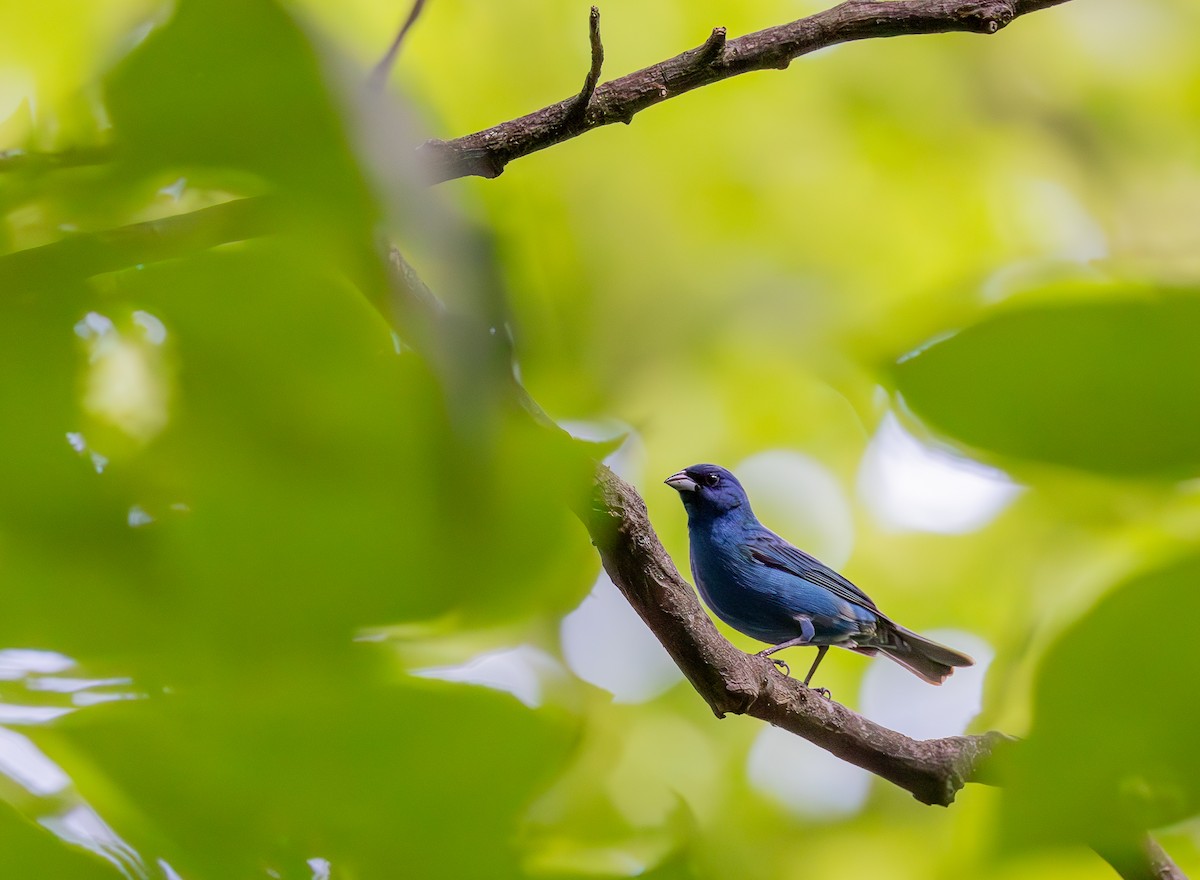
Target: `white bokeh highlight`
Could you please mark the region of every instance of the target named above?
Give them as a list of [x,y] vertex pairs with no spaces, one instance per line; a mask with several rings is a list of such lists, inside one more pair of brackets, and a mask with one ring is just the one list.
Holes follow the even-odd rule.
[[1029,238],[1039,243],[1047,256],[1074,262],[1084,263],[1107,258],[1110,252],[1106,234],[1098,222],[1076,196],[1058,181],[1042,178],[1030,178],[1017,185],[1014,208],[1023,227],[1031,233]]
[[[653,699],[682,680],[682,675],[667,653],[605,573],[601,571],[592,589],[579,606],[564,618],[560,626],[562,653],[568,667],[577,677],[610,693],[618,703],[639,703]],[[642,481],[646,455],[640,436],[628,424],[611,419],[588,421],[564,421],[559,423],[573,436],[583,440],[604,441],[624,435],[624,442],[603,461],[621,478],[636,485]]]
[[[75,709],[49,706],[29,706],[0,703],[0,725],[31,725],[44,724],[71,713]],[[6,772],[1,765],[0,773]],[[0,765],[4,762],[0,758]]]
[[83,407],[91,415],[117,428],[136,441],[147,442],[161,432],[167,424],[170,387],[162,365],[161,354],[155,350],[166,340],[166,328],[159,319],[147,312],[137,311],[131,319],[141,332],[133,334],[122,334],[111,319],[99,312],[89,312],[74,325],[74,333],[85,342],[89,364],[84,376]]
[[458,665],[419,669],[412,672],[415,676],[484,686],[511,694],[528,707],[536,708],[543,704],[547,687],[554,681],[566,679],[566,675],[560,663],[547,653],[529,644],[486,652]]
[[831,822],[856,815],[865,805],[871,785],[871,774],[782,729],[766,725],[755,739],[748,756],[747,773],[751,786],[764,795],[777,802],[798,818],[814,822]]
[[1000,471],[955,455],[945,450],[927,446],[905,431],[894,414],[889,411],[883,418],[863,457],[858,474],[858,495],[877,520],[892,528],[948,534],[961,534],[978,530],[991,522],[1005,510],[1023,489]]
[[855,536],[852,507],[840,482],[827,467],[811,457],[789,450],[776,449],[756,454],[736,464],[732,470],[749,495],[756,517],[769,528],[831,567],[840,568],[847,562],[853,549]]
[[38,819],[39,823],[63,840],[90,850],[112,864],[128,880],[146,880],[149,876],[140,854],[114,831],[89,804],[81,802],[60,813]]
[[975,666],[958,668],[942,686],[931,686],[897,664],[882,657],[875,658],[864,676],[860,697],[860,711],[873,721],[916,739],[961,735],[981,710],[985,675],[995,655],[993,648],[980,637],[963,630],[930,630],[922,635],[968,654],[975,660]]
[[614,419],[589,420],[562,420],[558,424],[574,438],[594,442],[604,442],[624,436],[624,440],[618,448],[604,459],[604,463],[617,475],[630,483],[639,484],[644,471],[645,457],[645,448],[640,436],[629,424]]
[[76,663],[73,659],[57,652],[34,649],[2,649],[0,653],[0,680],[21,680],[32,674],[54,674],[66,671],[74,667]]
[[563,619],[560,629],[563,656],[570,670],[580,678],[611,693],[618,703],[639,703],[653,699],[682,680],[682,675],[672,659],[605,573],[601,572],[592,590],[577,609]]
[[35,796],[46,797],[63,791],[71,786],[71,780],[61,768],[46,756],[26,737],[13,731],[0,728],[0,773],[17,783]]
[[29,738],[8,726],[44,724],[78,710],[82,698],[113,699],[138,698],[140,694],[119,692],[98,693],[91,689],[131,685],[129,678],[88,679],[61,675],[78,667],[76,661],[58,652],[23,648],[0,649],[0,681],[14,683],[5,689],[23,685],[26,691],[40,693],[39,703],[49,695],[69,696],[72,706],[0,704],[0,782],[7,786],[6,798],[23,813],[69,844],[86,848],[108,861],[128,880],[150,880],[141,856],[113,831],[77,791],[69,775],[49,757]]

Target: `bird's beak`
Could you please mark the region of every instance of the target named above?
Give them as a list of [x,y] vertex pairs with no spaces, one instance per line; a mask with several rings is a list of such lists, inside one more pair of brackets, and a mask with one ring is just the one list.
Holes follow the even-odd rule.
[[665,484],[670,486],[680,492],[694,492],[698,487],[697,482],[690,477],[685,471],[681,471],[674,474],[665,480]]

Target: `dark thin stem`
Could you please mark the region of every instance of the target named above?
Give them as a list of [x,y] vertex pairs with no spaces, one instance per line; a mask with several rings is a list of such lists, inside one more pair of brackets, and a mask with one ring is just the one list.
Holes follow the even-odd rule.
[[434,183],[466,176],[497,177],[509,162],[601,126],[630,121],[641,110],[709,84],[753,71],[786,68],[793,59],[835,44],[873,38],[952,32],[994,34],[1018,16],[1063,3],[1068,0],[881,0],[850,0],[809,17],[726,41],[723,29],[717,29],[702,46],[596,87],[580,120],[572,120],[580,99],[578,94],[515,120],[448,141],[432,140],[419,147]]
[[369,79],[372,86],[382,88],[390,74],[405,38],[421,14],[427,0],[415,0],[408,15],[387,51],[373,69]]
[[566,116],[566,125],[578,125],[583,122],[591,99],[594,93],[602,71],[604,52],[600,30],[600,13],[598,7],[592,5],[589,17],[589,34],[591,58],[590,66],[583,87]]

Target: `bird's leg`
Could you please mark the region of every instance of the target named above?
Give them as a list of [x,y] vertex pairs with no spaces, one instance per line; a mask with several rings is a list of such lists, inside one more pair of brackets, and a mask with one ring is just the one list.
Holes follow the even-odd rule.
[[806,645],[810,644],[809,638],[802,636],[773,646],[758,652],[758,656],[767,656],[789,647]]
[[775,645],[762,651],[758,652],[758,656],[769,656],[774,653],[789,647],[805,645],[810,644],[815,634],[815,630],[811,620],[805,616],[799,616],[797,621],[801,629],[801,635],[797,637]]
[[[806,617],[799,617],[798,621],[801,628],[801,636],[778,644],[758,652],[758,656],[767,657],[785,648],[810,644],[815,632],[814,628],[810,619]],[[784,661],[772,658],[773,663],[783,671],[785,675],[790,676],[790,669]],[[809,675],[811,679],[811,670]],[[805,685],[807,686],[807,679]]]
[[812,665],[803,682],[807,688],[817,668],[828,650],[828,646],[823,645],[818,647],[817,654]]
[[[770,647],[759,652],[759,656],[769,656],[788,647],[810,645],[815,634],[815,630],[811,621],[808,617],[796,618],[801,628],[801,636]],[[816,657],[803,682],[804,687],[810,687],[811,680],[815,672],[828,650],[828,646],[820,645]],[[790,675],[790,670],[787,665],[778,660],[772,661],[783,669],[786,675]],[[829,699],[830,693],[826,688],[815,688],[817,692]]]
[[[805,687],[809,687],[809,684],[818,666],[828,650],[828,646],[823,645],[818,647],[817,655],[803,682]],[[831,696],[829,690],[825,688],[816,688],[815,690],[827,698]]]

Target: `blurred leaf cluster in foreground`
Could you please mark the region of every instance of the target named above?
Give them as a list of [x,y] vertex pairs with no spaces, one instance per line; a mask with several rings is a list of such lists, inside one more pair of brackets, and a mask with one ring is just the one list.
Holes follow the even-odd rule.
[[[710,87],[512,164],[500,178],[420,187],[412,156],[423,138],[462,135],[538,108],[577,90],[586,65],[587,3],[432,1],[406,43],[385,99],[363,86],[404,12],[378,0],[54,2],[4,5],[0,53],[0,248],[0,272],[0,580],[0,875],[73,878],[682,877],[815,876],[1103,878],[1111,871],[1079,843],[1151,828],[1183,867],[1200,871],[1198,653],[1189,646],[1200,603],[1200,258],[1200,9],[1186,0],[1082,0],[1022,18],[992,39],[955,35],[857,43]],[[611,462],[643,491],[662,539],[686,572],[684,516],[662,477],[695,461],[717,461],[741,473],[766,523],[846,572],[899,620],[973,652],[981,663],[938,692],[850,654],[828,658],[821,671],[839,701],[919,737],[995,728],[1027,738],[1005,767],[1006,788],[967,787],[950,810],[933,810],[801,743],[743,719],[714,720],[610,586],[569,506],[586,488],[568,455],[500,401],[491,360],[511,342],[523,383],[550,414],[583,439],[626,438]],[[696,46],[716,24],[737,35],[820,9],[819,3],[613,2],[603,7],[607,78]],[[201,243],[96,274],[88,235],[251,197],[271,198],[278,231],[213,248]],[[398,242],[465,327],[423,358],[381,318],[380,233]],[[73,239],[83,244],[46,263],[32,249]],[[491,354],[467,347],[471,327],[497,340]]]

